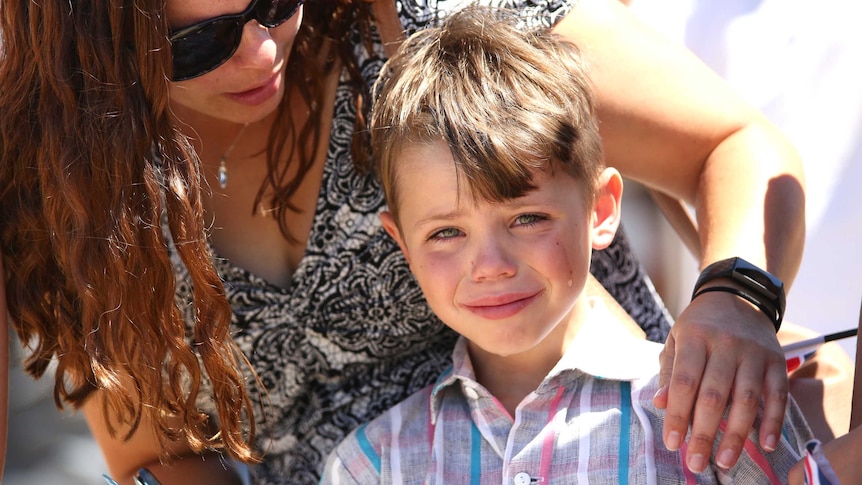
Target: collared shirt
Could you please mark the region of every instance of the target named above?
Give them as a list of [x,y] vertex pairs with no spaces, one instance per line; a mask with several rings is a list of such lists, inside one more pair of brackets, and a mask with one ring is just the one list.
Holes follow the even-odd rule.
[[783,436],[776,451],[766,453],[757,444],[758,419],[745,444],[741,458],[731,470],[722,470],[714,465],[716,444],[709,469],[694,475],[683,465],[684,450],[669,452],[662,443],[663,412],[651,403],[658,388],[657,374],[660,345],[641,340],[620,329],[607,311],[596,307],[560,361],[532,394],[522,400],[513,418],[476,379],[463,337],[457,344],[453,356],[453,367],[445,372],[435,384],[419,391],[375,420],[353,431],[329,457],[321,484],[429,483],[438,484],[631,484],[712,483],[783,484],[790,468],[800,459],[811,433],[795,403],[791,403],[786,414]]

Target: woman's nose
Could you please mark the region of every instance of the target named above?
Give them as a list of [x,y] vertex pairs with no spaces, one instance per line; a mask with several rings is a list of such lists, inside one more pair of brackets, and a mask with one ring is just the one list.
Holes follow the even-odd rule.
[[278,47],[270,32],[270,29],[262,25],[255,20],[251,20],[243,26],[241,42],[234,56],[237,61],[241,62],[243,67],[254,67],[267,68],[272,66],[275,62]]

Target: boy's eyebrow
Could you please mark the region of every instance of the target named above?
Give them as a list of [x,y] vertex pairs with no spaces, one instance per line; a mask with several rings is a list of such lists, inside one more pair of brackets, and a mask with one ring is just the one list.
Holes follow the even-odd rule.
[[421,227],[421,226],[437,224],[443,222],[447,222],[460,217],[463,215],[463,210],[459,209],[449,211],[433,212],[429,215],[418,220],[414,224],[414,226]]
[[[464,210],[460,207],[453,210],[436,212],[432,209],[427,216],[423,217],[415,222],[413,226],[419,227],[447,222],[464,216]],[[546,202],[538,202],[527,198],[529,194],[523,196],[494,203],[496,205],[503,205],[513,209],[517,209],[527,207],[538,207],[544,205]]]

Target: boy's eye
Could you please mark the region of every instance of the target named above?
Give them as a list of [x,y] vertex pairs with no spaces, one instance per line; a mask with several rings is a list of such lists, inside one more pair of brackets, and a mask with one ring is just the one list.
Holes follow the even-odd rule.
[[546,219],[546,218],[540,215],[536,214],[523,214],[516,217],[514,223],[516,225],[531,225],[539,222]]
[[461,235],[461,231],[455,228],[445,228],[435,232],[429,237],[429,240],[433,240],[435,239],[439,240],[455,238]]

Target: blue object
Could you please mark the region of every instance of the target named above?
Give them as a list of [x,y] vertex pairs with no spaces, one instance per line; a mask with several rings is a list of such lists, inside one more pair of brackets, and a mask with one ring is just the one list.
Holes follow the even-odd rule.
[[[141,468],[138,473],[134,478],[134,483],[137,485],[161,485],[160,483],[150,471],[145,468]],[[106,481],[108,485],[118,485],[120,484],[109,476],[104,474],[102,476]]]
[[160,483],[150,471],[145,468],[141,468],[138,472],[134,479],[136,485],[161,485]]

